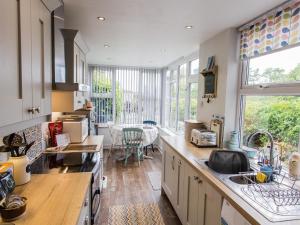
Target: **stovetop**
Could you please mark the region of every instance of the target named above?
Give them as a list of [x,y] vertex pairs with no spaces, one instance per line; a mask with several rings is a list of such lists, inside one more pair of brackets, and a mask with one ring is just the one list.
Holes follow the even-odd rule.
[[[82,164],[72,165],[66,165],[64,164],[64,160],[65,154],[43,154],[31,164],[31,173],[34,174],[41,174],[62,173],[87,172],[92,172],[94,168],[99,160],[100,155],[96,153],[72,153],[76,158],[76,154],[86,154],[86,156]],[[69,160],[70,154],[68,154],[68,162]]]

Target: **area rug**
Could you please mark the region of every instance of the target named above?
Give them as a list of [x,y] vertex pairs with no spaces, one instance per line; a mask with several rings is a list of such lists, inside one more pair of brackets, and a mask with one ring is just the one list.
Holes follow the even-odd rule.
[[162,218],[158,205],[155,203],[152,203],[148,204],[138,204],[124,205],[114,206],[110,207],[109,212],[109,214],[108,225],[165,225]]
[[161,172],[148,172],[147,174],[150,182],[154,191],[157,191],[161,189]]

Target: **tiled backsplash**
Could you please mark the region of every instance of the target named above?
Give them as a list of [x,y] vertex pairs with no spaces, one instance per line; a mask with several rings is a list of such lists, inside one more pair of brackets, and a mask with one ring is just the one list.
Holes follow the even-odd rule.
[[[28,143],[30,143],[33,141],[35,141],[34,145],[31,147],[27,154],[27,155],[31,161],[32,160],[36,157],[43,151],[42,142],[42,131],[41,124],[39,124],[25,129],[23,130],[17,131],[15,132],[23,137],[23,132],[24,132]],[[2,142],[3,137],[0,137],[1,138],[0,145],[4,144]]]

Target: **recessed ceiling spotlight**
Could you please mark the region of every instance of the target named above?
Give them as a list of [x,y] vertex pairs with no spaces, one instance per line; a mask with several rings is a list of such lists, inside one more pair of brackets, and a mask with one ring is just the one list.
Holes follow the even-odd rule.
[[105,43],[104,47],[107,48],[112,47],[110,45],[106,44]]
[[189,25],[184,27],[187,29],[192,29],[194,27],[190,25]]
[[101,16],[97,17],[97,19],[101,21],[105,21],[105,17],[99,17]]

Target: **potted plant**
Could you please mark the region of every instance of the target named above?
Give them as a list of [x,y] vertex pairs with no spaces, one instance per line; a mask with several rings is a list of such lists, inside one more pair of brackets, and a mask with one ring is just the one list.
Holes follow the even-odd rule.
[[23,133],[23,138],[19,135],[15,133],[13,133],[3,138],[3,142],[5,146],[1,149],[3,150],[1,151],[10,152],[10,157],[8,161],[12,163],[13,165],[13,175],[16,185],[21,185],[26,183],[30,181],[31,176],[29,162],[30,164],[27,154],[29,150],[33,145],[34,141],[28,144],[26,138],[25,133]]

